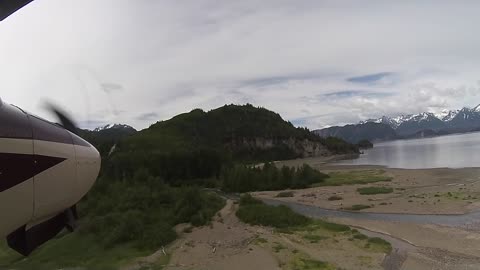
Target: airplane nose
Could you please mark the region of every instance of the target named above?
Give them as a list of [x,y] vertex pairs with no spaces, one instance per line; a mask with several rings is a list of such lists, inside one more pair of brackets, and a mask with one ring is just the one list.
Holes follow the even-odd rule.
[[75,136],[74,141],[76,156],[77,165],[76,194],[76,198],[78,202],[91,188],[95,182],[98,176],[100,170],[101,164],[101,157],[97,149],[87,142],[81,138],[75,135],[72,136]]

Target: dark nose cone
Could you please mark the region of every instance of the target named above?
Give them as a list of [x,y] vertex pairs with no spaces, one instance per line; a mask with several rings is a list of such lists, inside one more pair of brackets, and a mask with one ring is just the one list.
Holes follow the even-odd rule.
[[0,0],[0,21],[2,21],[9,16],[29,3],[33,1],[34,0]]

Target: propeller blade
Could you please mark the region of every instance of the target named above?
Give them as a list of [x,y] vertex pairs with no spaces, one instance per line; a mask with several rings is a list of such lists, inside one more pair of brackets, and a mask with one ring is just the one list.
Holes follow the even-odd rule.
[[0,0],[0,21],[2,21],[9,16],[26,5],[33,1],[34,0]]
[[71,118],[67,116],[67,114],[63,111],[57,107],[51,104],[47,104],[48,109],[54,113],[58,118],[60,122],[61,125],[67,130],[73,133],[78,135],[78,130],[77,126]]

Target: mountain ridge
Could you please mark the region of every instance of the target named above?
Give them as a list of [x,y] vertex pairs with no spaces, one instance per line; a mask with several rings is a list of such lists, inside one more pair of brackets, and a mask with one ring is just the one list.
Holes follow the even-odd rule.
[[[325,137],[332,136],[337,136],[352,143],[356,143],[360,140],[365,139],[377,141],[396,139],[422,137],[428,134],[428,136],[437,136],[455,133],[461,133],[473,131],[480,128],[480,104],[472,108],[465,107],[457,110],[444,110],[439,113],[425,112],[417,114],[405,114],[393,117],[385,116],[378,118],[361,121],[357,124],[342,126],[329,127],[324,129],[314,130],[315,133]],[[388,126],[394,131],[396,135],[392,136],[391,130],[385,127],[381,128],[375,127],[376,131],[372,129],[368,130],[367,123],[373,123]],[[356,126],[357,132],[360,128],[365,136],[351,134],[352,130],[352,126]]]

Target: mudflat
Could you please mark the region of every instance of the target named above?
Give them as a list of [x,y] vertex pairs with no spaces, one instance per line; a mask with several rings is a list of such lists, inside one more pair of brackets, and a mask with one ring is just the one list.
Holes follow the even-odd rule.
[[[480,209],[480,168],[473,168],[451,169],[447,168],[431,169],[395,169],[376,166],[364,166],[334,165],[328,162],[332,159],[318,158],[311,158],[277,162],[276,166],[299,166],[305,163],[325,173],[332,175],[340,181],[322,184],[315,187],[299,190],[292,190],[291,197],[278,197],[280,191],[253,192],[256,197],[296,202],[328,209],[345,210],[358,210],[366,212],[387,213],[436,214],[461,214]],[[362,189],[373,187],[371,194],[361,194]],[[342,186],[346,179],[350,180]]]
[[[283,193],[286,197],[279,196],[279,191],[255,192],[256,197],[299,203],[322,208],[349,211],[381,213],[454,215],[480,211],[480,168],[451,169],[447,168],[431,169],[397,169],[374,166],[349,166],[331,164],[329,158],[306,159],[277,162],[277,166],[299,166],[306,163],[325,173],[330,174],[334,180],[315,187]],[[425,224],[346,218],[328,218],[331,221],[352,226],[380,234],[393,245],[393,251],[390,255],[390,264],[382,265],[384,269],[480,269],[480,221],[456,226]],[[331,183],[337,181],[341,183]]]

